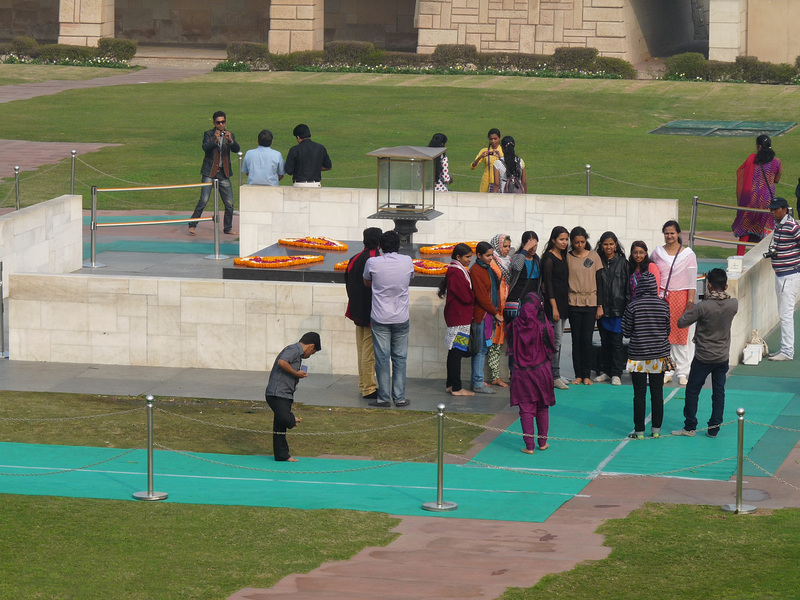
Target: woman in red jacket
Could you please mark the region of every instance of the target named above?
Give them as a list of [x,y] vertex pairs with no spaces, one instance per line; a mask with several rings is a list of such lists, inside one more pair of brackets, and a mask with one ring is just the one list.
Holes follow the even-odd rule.
[[494,394],[494,390],[484,382],[484,368],[486,356],[495,326],[502,326],[503,318],[502,313],[499,309],[499,280],[491,268],[494,250],[489,242],[479,242],[476,248],[477,258],[470,271],[475,298],[472,323],[479,324],[478,330],[482,338],[479,345],[479,351],[472,358],[472,375],[471,388],[475,393]]
[[446,297],[444,312],[445,321],[447,325],[445,343],[448,350],[446,391],[455,396],[473,396],[473,392],[462,388],[461,377],[461,359],[468,354],[470,328],[473,316],[473,309],[475,297],[468,268],[473,255],[471,248],[466,244],[460,243],[455,246],[451,256],[452,261],[447,270],[444,281],[440,285],[438,294],[440,298]]

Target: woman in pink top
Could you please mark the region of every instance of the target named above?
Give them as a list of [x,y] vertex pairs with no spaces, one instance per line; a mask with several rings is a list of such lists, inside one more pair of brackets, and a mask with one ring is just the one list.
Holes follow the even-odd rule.
[[633,300],[636,296],[636,289],[640,277],[643,272],[649,272],[653,274],[656,280],[657,289],[660,288],[661,279],[659,270],[655,263],[649,258],[647,245],[642,241],[637,240],[632,243],[629,256],[630,282],[630,299]]
[[671,330],[669,338],[671,346],[671,354],[676,366],[675,374],[665,376],[665,382],[670,381],[673,376],[677,376],[681,385],[686,385],[690,366],[694,353],[694,346],[691,340],[690,328],[678,328],[677,322],[681,315],[694,305],[697,276],[697,262],[695,254],[690,248],[682,246],[682,241],[679,235],[681,231],[680,226],[676,221],[672,220],[665,223],[662,229],[665,241],[664,246],[657,246],[652,253],[652,259],[660,271],[661,279],[659,287],[659,295],[666,298],[670,308],[670,320]]

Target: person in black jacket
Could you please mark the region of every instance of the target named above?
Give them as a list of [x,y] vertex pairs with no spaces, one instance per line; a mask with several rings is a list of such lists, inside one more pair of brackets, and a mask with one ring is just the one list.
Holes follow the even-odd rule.
[[627,369],[630,373],[633,385],[634,431],[628,436],[633,439],[644,439],[645,423],[646,393],[649,379],[652,413],[651,432],[653,437],[660,437],[660,431],[663,419],[663,391],[665,364],[670,354],[670,318],[669,307],[666,301],[658,297],[655,277],[650,272],[643,272],[639,280],[636,297],[626,308],[622,320],[622,333],[630,339],[629,343]]
[[377,385],[375,381],[375,360],[370,323],[370,316],[372,304],[372,289],[364,285],[363,278],[364,267],[368,259],[378,255],[378,249],[382,232],[381,228],[371,227],[363,230],[363,238],[364,250],[350,258],[345,273],[345,282],[348,299],[348,304],[345,316],[353,321],[356,327],[356,343],[358,359],[359,385],[359,390],[364,399],[373,400],[377,398]]
[[603,314],[597,322],[601,340],[602,356],[601,362],[602,372],[593,380],[599,383],[611,379],[611,385],[621,385],[621,376],[625,366],[623,339],[621,321],[626,307],[630,300],[629,282],[629,265],[619,241],[613,232],[607,231],[602,234],[595,249],[599,255],[604,267],[597,273],[598,300],[603,308]]
[[[219,193],[224,205],[223,233],[230,235],[238,234],[233,229],[233,217],[234,209],[232,187],[230,179],[232,171],[230,153],[236,153],[240,152],[240,146],[232,133],[226,129],[227,122],[226,115],[223,111],[217,111],[213,115],[214,128],[204,132],[202,147],[204,154],[204,158],[201,168],[201,182],[208,183],[218,180]],[[212,187],[206,186],[201,188],[200,198],[193,213],[191,218],[200,218],[210,198]],[[198,221],[193,221],[188,224],[189,235],[195,235]]]

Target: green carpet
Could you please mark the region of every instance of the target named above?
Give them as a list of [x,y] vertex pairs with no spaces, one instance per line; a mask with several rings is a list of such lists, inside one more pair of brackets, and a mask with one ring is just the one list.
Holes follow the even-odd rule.
[[[299,463],[275,463],[271,457],[194,454],[204,460],[166,451],[156,451],[154,461],[154,490],[169,493],[167,502],[285,507],[305,509],[336,508],[407,515],[542,522],[562,504],[581,491],[587,481],[547,479],[524,473],[445,465],[443,500],[458,503],[458,510],[444,513],[432,513],[421,509],[422,502],[436,502],[436,465],[430,464],[303,458]],[[43,473],[89,465],[121,454],[124,450],[116,449],[1,443],[0,451],[0,491],[7,493],[131,500],[133,492],[146,491],[146,454],[143,449],[98,466],[71,472],[33,476],[11,476],[7,473]]]
[[[601,467],[603,472],[637,475],[667,475],[683,477],[728,480],[735,470],[735,460],[725,460],[736,456],[737,426],[734,422],[724,426],[715,440],[700,434],[693,438],[675,437],[627,441],[625,437],[632,429],[632,388],[628,386],[572,386],[570,390],[557,393],[557,404],[550,409],[549,450],[530,455],[519,452],[523,445],[518,421],[509,429],[509,433],[501,435],[475,457],[475,461],[486,464],[533,468],[552,476],[596,473]],[[795,394],[784,392],[759,392],[736,390],[727,385],[725,421],[736,421],[735,408],[745,407],[747,420],[772,424],[792,401]],[[665,388],[665,412],[662,434],[683,427],[684,390],[680,388]],[[775,441],[770,443],[769,458],[759,451],[759,459],[768,463],[761,466],[777,468],[800,436],[794,432],[794,442],[787,447],[792,435],[775,436]],[[745,454],[749,454],[765,435],[767,428],[748,424],[745,428]],[[703,428],[710,412],[710,390],[702,390],[698,413],[699,427]]]
[[[192,241],[178,242],[159,240],[117,240],[105,243],[97,243],[96,248],[97,254],[110,251],[119,252],[138,252],[172,254],[191,254],[210,255],[214,253],[214,243]],[[220,254],[239,257],[239,243],[220,243]],[[83,244],[83,252],[84,260],[89,259],[91,255],[91,244],[88,242]]]

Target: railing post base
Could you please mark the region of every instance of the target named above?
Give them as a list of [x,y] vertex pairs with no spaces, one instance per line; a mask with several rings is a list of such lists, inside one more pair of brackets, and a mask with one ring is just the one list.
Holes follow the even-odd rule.
[[745,409],[740,407],[736,411],[738,418],[737,458],[736,503],[723,505],[721,508],[724,512],[728,512],[736,514],[751,514],[755,513],[757,509],[755,506],[742,504],[743,492],[743,473],[744,451],[743,447],[744,441],[744,421]]
[[438,412],[438,427],[437,462],[437,500],[434,502],[423,503],[421,508],[428,511],[441,512],[451,511],[457,509],[457,503],[451,502],[445,502],[443,499],[443,471],[444,449],[444,411],[446,406],[441,403],[437,405]]
[[153,490],[153,479],[154,475],[153,460],[154,434],[154,397],[151,395],[146,396],[147,406],[146,404],[147,414],[147,476],[148,490],[144,491],[133,493],[133,497],[138,500],[149,501],[153,501],[164,500],[168,498],[168,494],[164,492],[158,492]]

